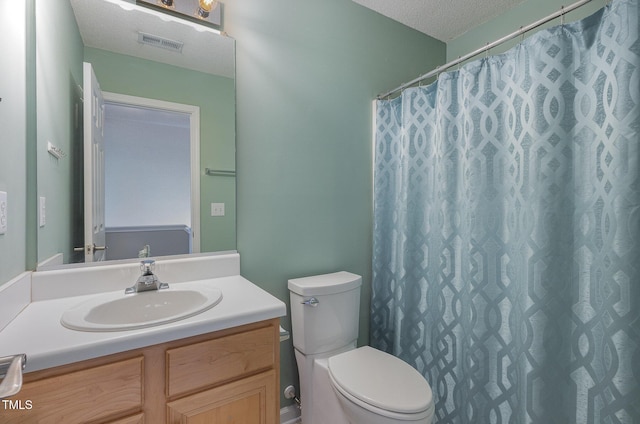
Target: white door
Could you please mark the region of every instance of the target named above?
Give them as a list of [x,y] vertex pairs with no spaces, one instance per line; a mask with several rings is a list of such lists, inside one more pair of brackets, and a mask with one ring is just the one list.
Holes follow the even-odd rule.
[[104,136],[103,132],[104,114],[104,99],[97,80],[90,63],[85,62],[83,66],[84,136],[84,225],[85,243],[84,248],[85,262],[103,261],[107,259],[107,252],[105,244],[105,197],[104,174]]

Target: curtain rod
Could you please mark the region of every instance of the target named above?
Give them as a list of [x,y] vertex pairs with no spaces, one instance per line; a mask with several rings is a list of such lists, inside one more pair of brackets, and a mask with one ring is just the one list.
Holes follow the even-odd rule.
[[574,10],[592,1],[593,0],[580,0],[566,7],[562,6],[560,10],[545,17],[526,26],[522,27],[518,30],[482,47],[444,65],[437,67],[433,70],[408,82],[403,84],[398,87],[383,94],[378,95],[376,99],[381,100],[396,92],[401,91],[423,80],[434,76],[454,66],[491,49],[492,48],[519,36],[548,22]]

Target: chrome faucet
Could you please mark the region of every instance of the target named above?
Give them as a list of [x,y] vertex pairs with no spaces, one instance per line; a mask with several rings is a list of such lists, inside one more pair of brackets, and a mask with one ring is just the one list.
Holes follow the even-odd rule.
[[155,260],[145,260],[140,262],[140,268],[142,273],[133,286],[126,289],[125,294],[139,293],[139,292],[155,290],[165,289],[169,288],[169,284],[160,282],[157,277],[153,272],[155,265]]
[[0,399],[4,399],[12,396],[18,393],[22,387],[23,377],[23,371],[25,367],[27,358],[26,353],[12,356],[0,358],[0,377],[4,377],[0,384]]

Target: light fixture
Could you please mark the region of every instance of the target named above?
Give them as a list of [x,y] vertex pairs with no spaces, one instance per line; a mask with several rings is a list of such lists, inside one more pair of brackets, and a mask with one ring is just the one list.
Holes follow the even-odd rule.
[[206,19],[209,15],[212,9],[217,5],[217,1],[213,0],[199,0],[199,7],[197,11],[197,16],[203,19]]
[[125,4],[131,6],[138,6],[156,14],[164,20],[171,20],[180,21],[183,23],[190,22],[198,31],[209,30],[219,33],[222,29],[222,9],[224,5],[223,1],[213,0],[103,0],[109,2]]

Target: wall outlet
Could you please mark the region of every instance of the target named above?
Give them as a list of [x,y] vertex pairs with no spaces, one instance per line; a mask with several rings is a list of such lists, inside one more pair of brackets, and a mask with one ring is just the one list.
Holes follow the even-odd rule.
[[46,223],[46,197],[41,196],[40,198],[39,196],[39,225],[40,227],[44,227]]
[[7,196],[7,192],[0,192],[0,235],[6,234],[8,228],[7,219],[8,211]]
[[211,216],[224,216],[225,214],[225,204],[223,203],[211,203]]

